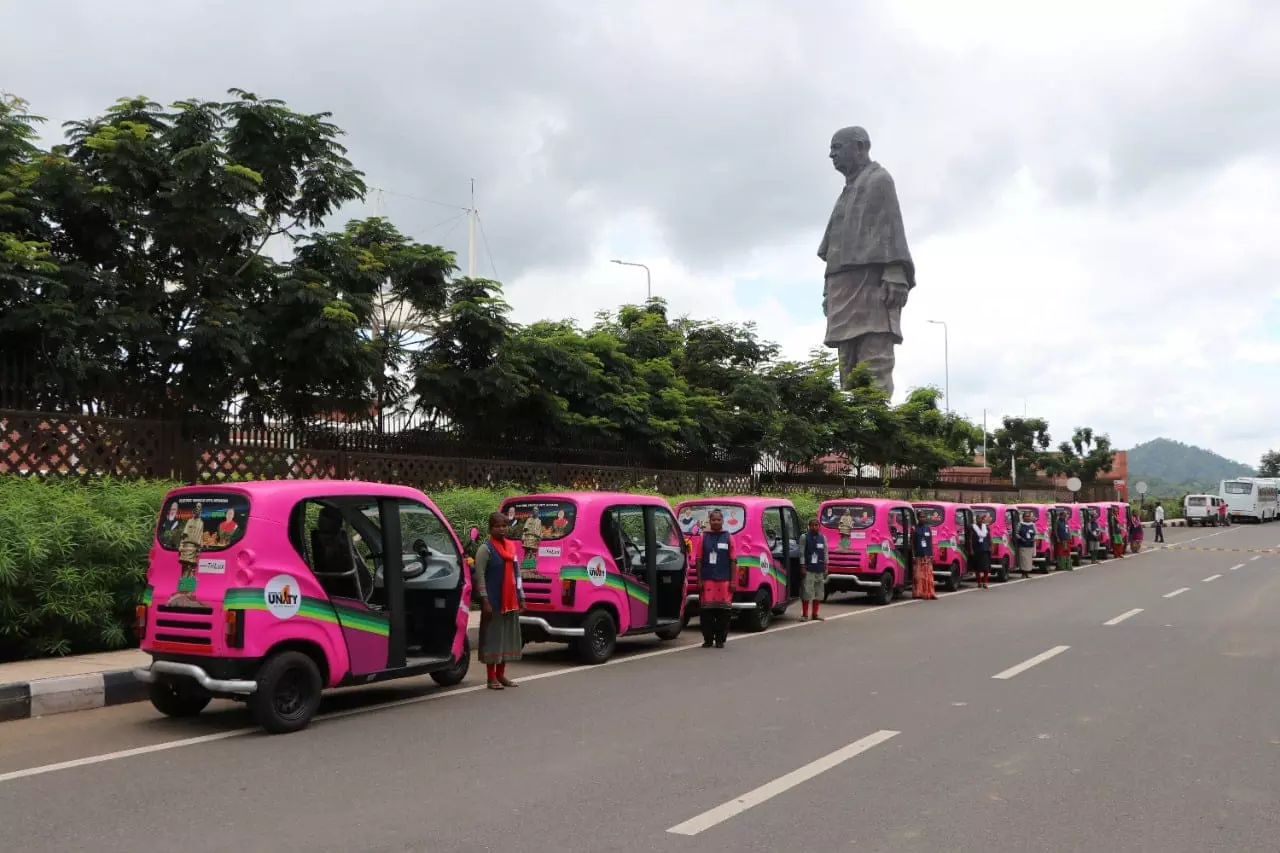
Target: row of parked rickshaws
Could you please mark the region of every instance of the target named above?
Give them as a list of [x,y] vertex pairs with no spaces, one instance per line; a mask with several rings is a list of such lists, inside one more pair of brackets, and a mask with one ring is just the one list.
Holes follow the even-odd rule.
[[[468,547],[426,494],[408,487],[353,481],[278,481],[182,487],[170,493],[162,507],[150,556],[146,590],[137,608],[135,632],[153,664],[137,671],[158,710],[174,718],[196,715],[215,697],[245,701],[268,732],[287,732],[304,727],[317,710],[322,689],[426,674],[446,687],[463,681],[470,665],[469,619],[475,570],[468,555],[484,534],[472,527]],[[719,510],[736,555],[731,604],[738,628],[762,632],[801,595],[804,532],[808,524],[788,499],[730,495],[685,501],[673,507],[660,496],[571,491],[511,497],[502,503],[525,604],[520,620],[523,641],[568,643],[584,663],[599,664],[613,656],[619,638],[649,635],[674,640],[698,611],[696,556],[711,512]],[[1015,562],[1010,539],[1022,511],[1035,514],[1037,567],[1052,571],[1051,544],[1056,513],[1066,516],[1075,560],[1086,559],[1083,525],[1115,517],[1126,530],[1129,509],[1125,504],[1003,505],[859,498],[825,500],[818,509],[819,527],[828,544],[827,596],[861,592],[885,605],[913,586],[911,531],[919,523],[934,527],[934,571],[945,589],[956,590],[969,577],[971,548],[966,533],[978,513],[989,517],[994,579],[1004,582]]]

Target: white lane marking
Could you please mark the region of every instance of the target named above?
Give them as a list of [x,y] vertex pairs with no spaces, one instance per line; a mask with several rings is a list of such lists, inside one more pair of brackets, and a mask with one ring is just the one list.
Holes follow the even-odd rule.
[[1143,608],[1134,608],[1114,618],[1103,623],[1104,626],[1113,626],[1118,624],[1133,616],[1143,612]]
[[991,677],[994,679],[1007,680],[1027,670],[1068,650],[1071,646],[1059,645],[1010,668]]
[[1239,569],[1244,567],[1244,563],[1242,563],[1234,566],[1230,567],[1229,571],[1235,571]]
[[1251,556],[1250,561],[1256,561],[1260,559],[1262,555],[1256,555],[1252,557]]
[[771,799],[898,735],[898,731],[882,730],[860,739],[749,792],[666,830],[669,833],[688,836],[694,836]]
[[1205,578],[1201,582],[1211,582],[1222,577],[1222,574],[1215,574]]
[[1183,587],[1166,594],[1161,597],[1168,599],[1175,597],[1190,590],[1191,588]]

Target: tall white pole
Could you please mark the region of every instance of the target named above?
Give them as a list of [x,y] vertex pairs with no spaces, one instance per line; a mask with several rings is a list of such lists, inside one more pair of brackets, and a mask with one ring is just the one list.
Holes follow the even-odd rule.
[[471,179],[471,203],[468,213],[468,227],[469,231],[468,250],[468,278],[475,278],[476,232],[477,213],[475,202],[474,179]]
[[983,414],[983,465],[989,467],[987,459],[987,411],[984,407]]
[[949,385],[949,336],[947,323],[945,321],[927,320],[928,323],[942,326],[944,331],[944,358],[945,396],[946,410],[948,414],[951,412],[950,406]]

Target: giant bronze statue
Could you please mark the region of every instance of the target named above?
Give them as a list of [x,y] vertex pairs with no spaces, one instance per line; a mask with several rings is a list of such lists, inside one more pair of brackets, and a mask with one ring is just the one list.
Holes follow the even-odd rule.
[[834,134],[829,155],[837,171],[844,175],[847,181],[835,205],[817,255],[826,263],[823,308],[827,321],[824,345],[838,349],[841,387],[847,387],[852,369],[864,361],[878,386],[893,394],[894,347],[903,341],[900,322],[902,310],[915,283],[915,271],[907,243],[895,185],[889,173],[870,158],[870,137],[862,127],[848,127]]

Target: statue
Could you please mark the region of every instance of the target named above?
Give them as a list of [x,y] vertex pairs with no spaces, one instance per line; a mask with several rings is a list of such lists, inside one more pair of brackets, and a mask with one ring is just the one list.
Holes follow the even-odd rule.
[[199,556],[204,545],[203,507],[201,503],[196,503],[191,517],[186,521],[181,530],[178,549],[179,553],[180,577],[176,592],[167,602],[167,606],[197,608],[204,606],[194,595],[197,584],[197,571]]
[[523,557],[520,568],[527,571],[536,571],[537,558],[544,531],[540,518],[536,511],[531,512],[522,530]]
[[915,271],[907,243],[895,186],[889,173],[869,157],[870,135],[861,126],[842,129],[833,136],[829,155],[836,169],[846,177],[846,184],[836,203],[817,254],[826,263],[823,309],[827,322],[824,344],[838,350],[841,386],[847,389],[854,366],[865,361],[877,385],[893,395],[894,346],[903,342],[900,323],[901,312],[915,283]]

